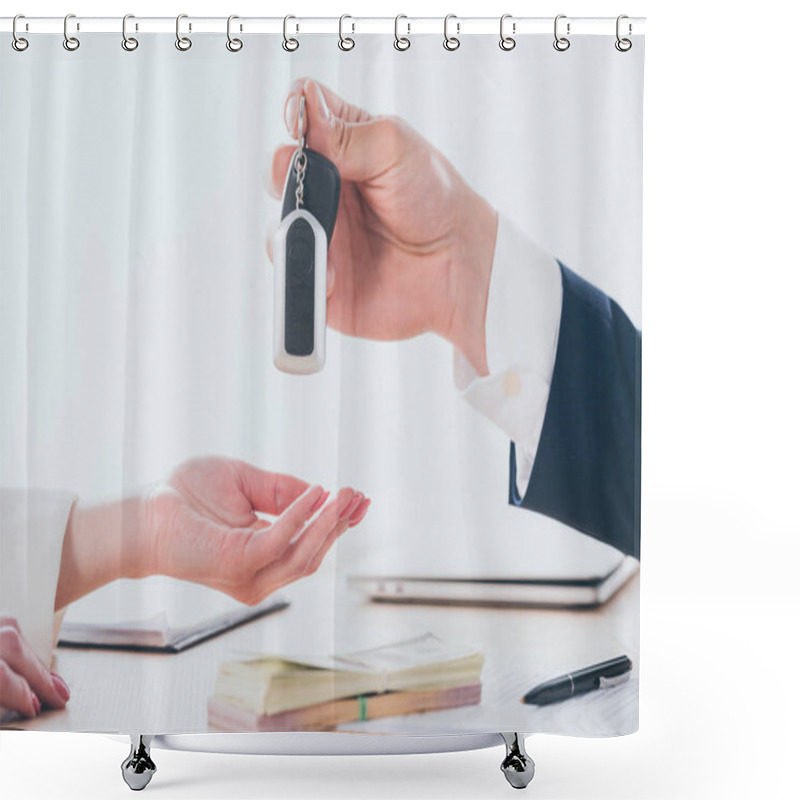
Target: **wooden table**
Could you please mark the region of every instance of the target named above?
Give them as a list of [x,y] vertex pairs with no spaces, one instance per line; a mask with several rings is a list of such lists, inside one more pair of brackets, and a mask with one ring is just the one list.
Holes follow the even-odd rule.
[[[198,733],[216,731],[207,724],[207,699],[212,693],[219,662],[251,652],[344,652],[433,631],[439,637],[472,643],[485,653],[482,702],[477,706],[342,725],[340,730],[400,733],[520,731],[602,735],[632,732],[638,728],[639,579],[638,574],[601,608],[589,610],[478,608],[369,602],[346,586],[331,568],[314,574],[280,591],[292,602],[287,609],[250,622],[175,655],[58,647],[54,667],[65,679],[72,694],[67,706],[9,726],[19,729],[108,733]],[[635,661],[631,680],[621,686],[592,693],[546,708],[523,705],[518,699],[539,681],[624,653]]]

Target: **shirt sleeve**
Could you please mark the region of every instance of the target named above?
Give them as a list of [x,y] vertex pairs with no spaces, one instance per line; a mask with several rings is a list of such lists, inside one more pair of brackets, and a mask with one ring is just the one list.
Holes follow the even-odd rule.
[[66,608],[55,612],[54,608],[64,537],[72,507],[78,496],[69,492],[57,490],[2,488],[0,492],[0,614],[15,617],[26,640],[48,668],[52,666],[52,656]]
[[525,493],[534,462],[546,410],[556,353],[562,304],[562,284],[559,266],[555,257],[541,248],[504,214],[499,212],[497,236],[487,303],[485,329],[488,376],[480,377],[471,364],[458,350],[454,351],[454,382],[464,399],[504,431],[515,444],[517,488],[521,495]]

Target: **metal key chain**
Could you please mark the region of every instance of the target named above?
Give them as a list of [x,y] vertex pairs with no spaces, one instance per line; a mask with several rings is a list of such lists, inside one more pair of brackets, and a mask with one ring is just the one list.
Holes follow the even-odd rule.
[[341,179],[335,165],[320,154],[306,147],[305,97],[301,94],[298,118],[298,144],[288,171],[283,197],[282,220],[274,239],[275,280],[274,285],[274,335],[273,358],[276,367],[285,372],[296,374],[308,374],[320,371],[325,363],[327,252],[337,213]]

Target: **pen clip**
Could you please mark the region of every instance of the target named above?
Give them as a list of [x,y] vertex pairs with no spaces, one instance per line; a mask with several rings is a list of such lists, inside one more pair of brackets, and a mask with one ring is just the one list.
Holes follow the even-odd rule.
[[631,670],[629,670],[620,675],[611,677],[600,677],[598,687],[600,689],[611,688],[620,685],[628,680],[631,674]]

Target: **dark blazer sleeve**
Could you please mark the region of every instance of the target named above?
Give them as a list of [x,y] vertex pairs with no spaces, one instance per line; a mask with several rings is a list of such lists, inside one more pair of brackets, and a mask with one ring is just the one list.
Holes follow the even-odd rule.
[[559,262],[562,277],[563,299],[554,370],[541,435],[527,489],[523,498],[517,492],[515,446],[511,442],[509,503],[553,517],[638,559],[640,551],[641,377],[641,335],[616,302]]

